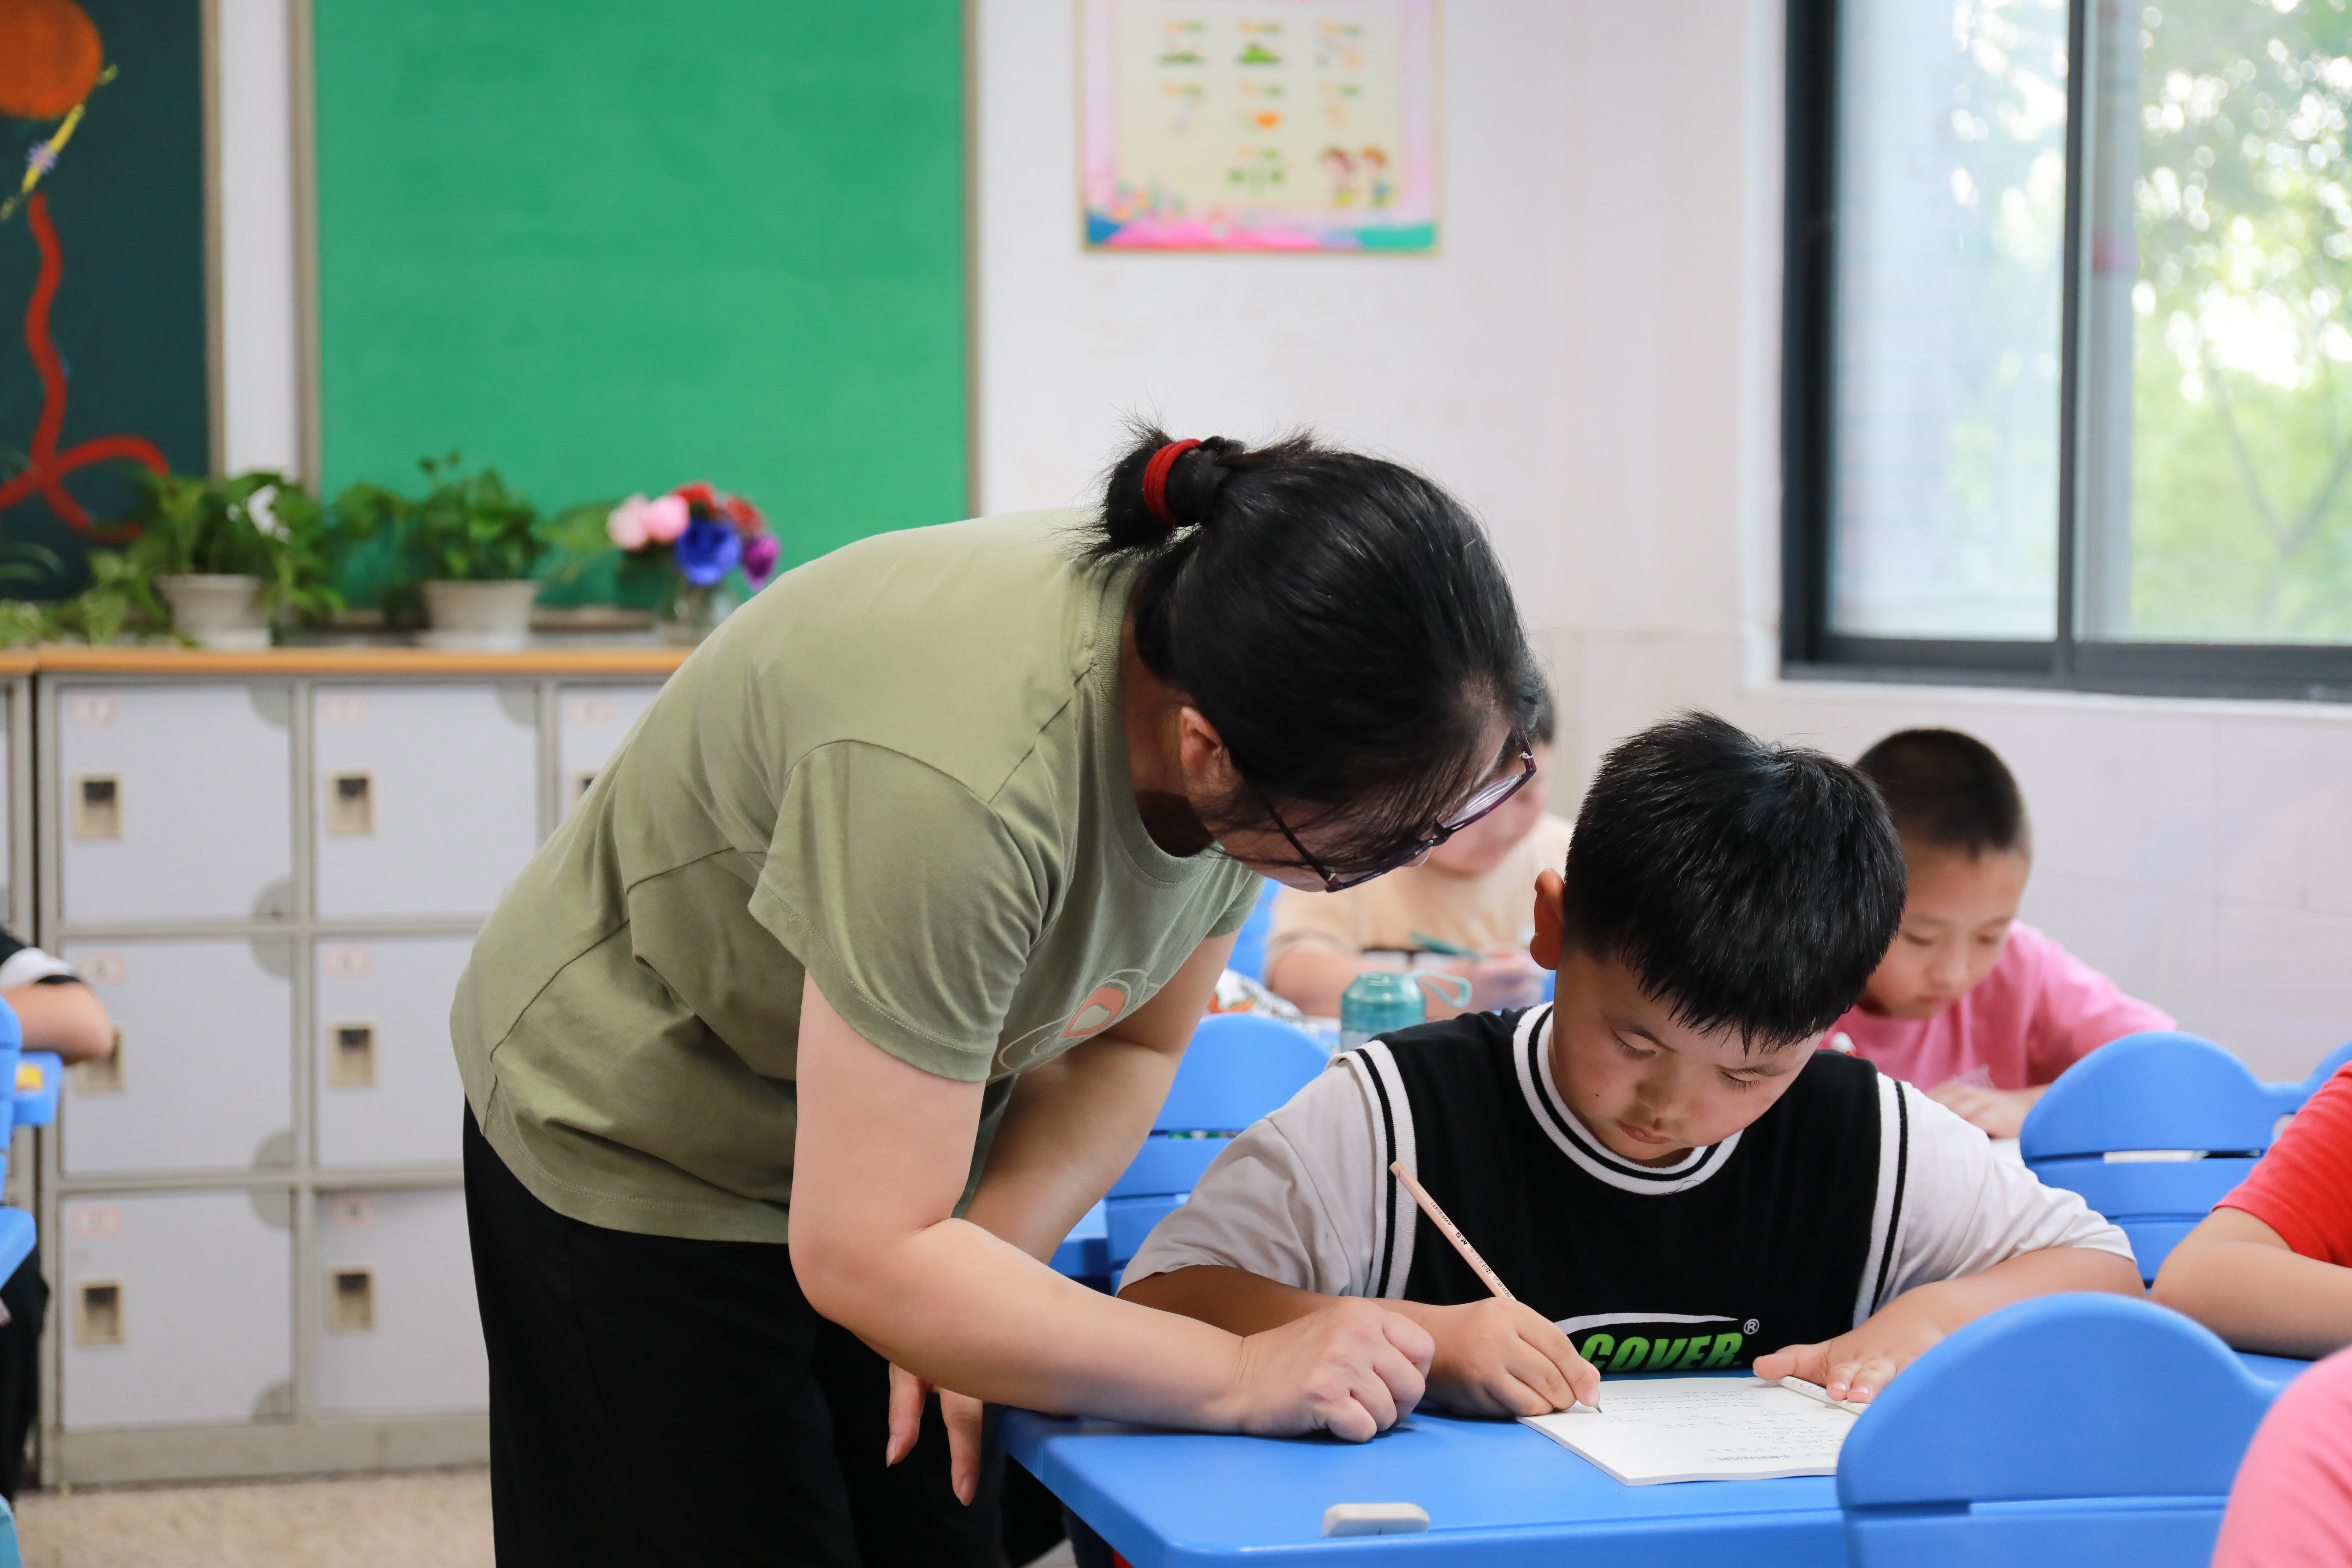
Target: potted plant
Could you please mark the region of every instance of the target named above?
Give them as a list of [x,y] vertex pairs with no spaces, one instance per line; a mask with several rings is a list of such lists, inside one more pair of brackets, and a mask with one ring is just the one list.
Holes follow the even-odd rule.
[[509,490],[494,469],[463,476],[457,453],[420,462],[432,488],[399,519],[420,577],[428,628],[421,637],[425,646],[488,649],[521,647],[528,639],[531,605],[540,586],[532,576],[541,548],[537,511],[523,495]]
[[131,474],[142,491],[142,504],[127,520],[138,531],[116,561],[100,562],[109,552],[92,552],[92,569],[100,587],[118,595],[155,625],[167,624],[201,646],[220,648],[263,648],[270,643],[269,616],[279,608],[322,616],[336,606],[336,595],[326,584],[320,510],[308,493],[274,472],[255,471],[226,479],[151,473],[142,468]]
[[720,492],[706,481],[690,481],[656,499],[634,494],[611,509],[604,518],[604,535],[621,554],[620,575],[657,573],[667,581],[656,609],[668,624],[670,641],[698,643],[732,606],[722,587],[737,573],[745,593],[755,592],[772,576],[781,558],[781,546],[758,508],[745,498]]

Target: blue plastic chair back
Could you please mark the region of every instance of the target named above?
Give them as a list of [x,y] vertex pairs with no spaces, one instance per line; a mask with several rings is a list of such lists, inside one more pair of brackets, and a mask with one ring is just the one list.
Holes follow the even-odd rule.
[[1286,1102],[1328,1065],[1328,1052],[1321,1041],[1305,1030],[1257,1014],[1235,1013],[1205,1017],[1190,1043],[1167,1100],[1135,1159],[1111,1187],[1105,1201],[1105,1252],[1109,1271],[1123,1268],[1158,1221],[1181,1203],[1233,1135]]
[[2104,1294],[2069,1294],[2021,1302],[1966,1326],[1921,1357],[1859,1417],[1842,1451],[1836,1486],[1853,1568],[1951,1568],[1991,1563],[2031,1568],[2105,1562],[2142,1568],[2201,1568],[2210,1561],[2224,1506],[2241,1460],[2278,1386],[2252,1377],[2218,1338],[2189,1319],[2141,1300]]
[[[18,1114],[18,1070],[23,1058],[21,1025],[12,1008],[0,1000],[0,1087],[7,1093],[10,1114],[5,1126],[0,1126],[0,1186],[5,1184],[7,1169],[7,1129],[22,1119]],[[30,1215],[14,1208],[0,1208],[0,1280],[12,1274],[34,1248],[37,1229]],[[54,1084],[57,1075],[53,1066],[44,1076],[47,1083]],[[52,1064],[58,1059],[52,1056],[36,1058]],[[49,1102],[53,1113],[54,1097]]]
[[1263,984],[1265,977],[1265,952],[1275,901],[1280,890],[1280,885],[1269,880],[1264,882],[1252,913],[1238,932],[1228,967]]
[[2021,1131],[2021,1152],[2029,1166],[2046,1184],[2071,1190],[2127,1233],[2145,1280],[2152,1280],[2172,1247],[2249,1173],[2284,1119],[2299,1108],[2326,1077],[2279,1085],[2261,1082],[2239,1059],[2210,1041],[2179,1032],[2151,1032],[2124,1037],[2085,1057],[2067,1070],[2030,1111]]

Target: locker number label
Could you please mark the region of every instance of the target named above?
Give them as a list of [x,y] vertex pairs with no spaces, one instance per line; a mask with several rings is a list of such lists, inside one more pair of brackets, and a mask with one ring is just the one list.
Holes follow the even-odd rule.
[[365,978],[371,972],[370,952],[367,946],[352,944],[321,945],[320,953],[322,973],[332,978]]
[[364,693],[353,691],[330,691],[320,695],[319,708],[320,720],[325,724],[348,727],[364,723],[367,717],[367,698]]
[[330,1197],[327,1203],[327,1217],[331,1225],[344,1228],[362,1228],[373,1226],[376,1222],[376,1208],[372,1195],[365,1194],[341,1194]]
[[115,712],[115,698],[110,694],[96,692],[76,692],[68,699],[68,709],[69,721],[76,725],[85,727],[101,727],[110,723]]
[[564,711],[566,723],[577,726],[609,726],[614,721],[614,704],[609,697],[595,695],[573,695],[566,699]]
[[119,1237],[122,1229],[121,1212],[118,1205],[110,1204],[88,1204],[75,1206],[71,1223],[74,1235],[79,1238],[97,1239]]
[[73,962],[80,978],[92,984],[120,984],[125,976],[125,963],[122,953],[116,952],[97,952],[77,955]]

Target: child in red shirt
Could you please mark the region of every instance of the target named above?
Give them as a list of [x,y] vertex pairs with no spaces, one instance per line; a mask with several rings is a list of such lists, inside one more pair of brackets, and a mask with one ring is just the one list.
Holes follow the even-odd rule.
[[1828,1045],[1868,1058],[1888,1075],[1915,1084],[1993,1137],[2016,1137],[2028,1109],[2068,1066],[2100,1045],[2130,1033],[2175,1027],[2168,1015],[2127,994],[2047,936],[2013,918],[2031,868],[2031,831],[2017,783],[1994,752],[1971,737],[1948,730],[1910,730],[1890,735],[1865,752],[1854,765],[1878,786],[1902,841],[1908,881],[1906,910],[1897,937],[1857,1003],[1830,1031]]
[[2329,1355],[2352,1342],[2352,1066],[2336,1073],[2294,1118],[2252,1173],[2168,1254],[2151,1291],[2158,1302],[2188,1313],[2243,1351],[2329,1359],[2291,1384],[2264,1420],[2239,1472],[2214,1558],[2217,1568],[2282,1568],[2352,1561],[2352,1352]]
[[2169,1253],[2151,1290],[2156,1300],[2194,1317],[2239,1349],[2294,1357],[2319,1357],[2352,1344],[2352,1065],[2336,1073],[2292,1119],[2269,1152],[2241,1184]]

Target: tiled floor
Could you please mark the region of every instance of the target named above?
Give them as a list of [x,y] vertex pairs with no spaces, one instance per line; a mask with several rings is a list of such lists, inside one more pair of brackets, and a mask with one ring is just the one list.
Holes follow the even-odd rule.
[[492,1568],[488,1473],[470,1469],[293,1481],[26,1494],[19,1500],[18,1526],[26,1568]]
[[[121,1489],[27,1494],[19,1500],[18,1525],[26,1568],[493,1568],[488,1471],[468,1469],[266,1483]],[[1039,1566],[1072,1562],[1066,1542],[1039,1561]]]

